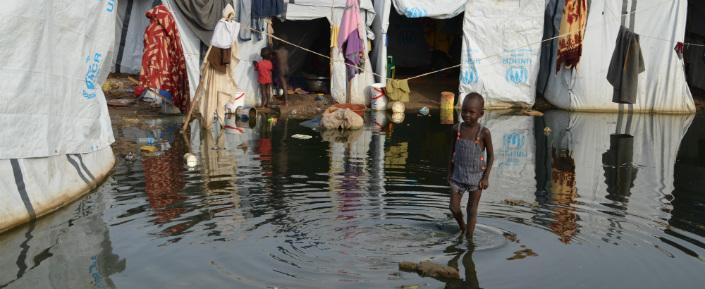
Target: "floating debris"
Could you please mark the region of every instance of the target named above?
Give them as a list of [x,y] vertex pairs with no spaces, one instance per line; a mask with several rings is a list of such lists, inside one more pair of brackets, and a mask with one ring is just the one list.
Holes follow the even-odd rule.
[[198,161],[195,155],[190,153],[187,153],[183,155],[187,166],[190,167],[194,167],[197,165]]
[[292,138],[304,140],[311,139],[312,137],[311,135],[299,134],[295,134],[291,136]]
[[399,262],[399,270],[409,272],[416,272],[422,276],[435,278],[456,279],[460,279],[459,273],[457,269],[452,267],[438,264],[428,261],[423,261],[419,263],[407,262]]

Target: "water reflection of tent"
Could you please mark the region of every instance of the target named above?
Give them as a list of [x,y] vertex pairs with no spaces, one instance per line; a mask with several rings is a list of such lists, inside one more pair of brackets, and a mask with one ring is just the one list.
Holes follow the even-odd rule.
[[504,115],[498,112],[486,112],[482,120],[482,125],[486,126],[491,132],[495,158],[490,185],[489,192],[483,195],[483,201],[502,201],[506,199],[519,200],[533,202],[536,182],[534,166],[535,150],[534,127],[534,118],[528,116]]
[[354,206],[369,189],[368,154],[372,137],[372,131],[368,128],[356,130],[325,130],[320,133],[324,140],[329,142],[329,155],[330,159],[329,180],[329,191],[339,193],[331,198],[339,201],[340,218],[354,218],[356,214],[348,212],[350,206]]
[[0,236],[0,256],[17,256],[17,258],[0,258],[0,287],[15,288],[116,288],[110,276],[126,270],[126,260],[121,258],[113,250],[109,228],[103,220],[103,211],[107,208],[106,199],[110,184],[101,193],[93,194],[58,211],[54,217],[39,220],[21,229],[12,231]]
[[[545,114],[547,126],[552,128],[553,133],[569,130],[572,136],[566,145],[571,151],[575,161],[576,185],[578,193],[589,202],[616,203],[610,200],[615,199],[620,209],[630,212],[632,215],[668,218],[668,214],[660,209],[662,205],[659,200],[665,195],[673,191],[674,166],[679,145],[692,120],[693,115],[653,115],[633,114],[630,133],[633,137],[633,163],[640,169],[633,182],[633,188],[629,191],[630,183],[634,177],[633,172],[612,178],[611,168],[604,168],[603,158],[594,156],[604,154],[609,163],[613,157],[623,161],[628,159],[629,153],[621,148],[623,145],[626,149],[627,143],[611,137],[616,130],[616,114],[573,113],[562,111],[551,111]],[[639,205],[626,206],[626,201]]]

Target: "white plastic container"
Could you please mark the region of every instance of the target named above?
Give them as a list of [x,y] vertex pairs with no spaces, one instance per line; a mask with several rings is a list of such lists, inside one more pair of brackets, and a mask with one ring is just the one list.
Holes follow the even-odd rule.
[[241,107],[245,105],[245,92],[241,91],[236,91],[233,95],[231,99],[225,105],[225,109],[226,113],[234,113],[236,112],[238,107]]
[[381,83],[375,83],[368,87],[368,96],[370,100],[370,108],[375,111],[382,111],[386,110],[387,102],[387,98],[384,91],[385,84]]
[[391,102],[388,106],[390,110],[391,109],[393,113],[404,113],[405,109],[405,106],[403,102],[397,101],[393,101],[395,102]]

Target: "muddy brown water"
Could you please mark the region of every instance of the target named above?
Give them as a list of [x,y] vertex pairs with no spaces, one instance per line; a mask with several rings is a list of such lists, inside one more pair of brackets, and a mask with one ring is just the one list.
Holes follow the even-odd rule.
[[[185,137],[179,134],[180,118],[148,118],[126,115],[115,122],[117,164],[113,175],[96,191],[52,215],[0,235],[0,288],[415,288],[702,288],[705,280],[705,116],[664,116],[572,113],[550,110],[542,118],[488,112],[482,122],[491,129],[497,158],[488,190],[482,195],[477,232],[472,244],[458,237],[457,228],[448,211],[449,190],[445,180],[450,142],[448,116],[433,112],[429,118],[408,113],[401,124],[391,123],[389,115],[368,114],[366,129],[351,133],[320,132],[301,125],[301,121],[259,115],[256,122],[230,122],[224,130],[203,131],[195,128]],[[437,280],[398,270],[398,262],[427,260],[459,268],[461,280]],[[140,154],[137,140],[147,137],[162,139],[157,154]],[[185,152],[192,152],[200,159],[197,166],[189,169],[182,160]],[[313,136],[308,141],[290,138],[295,133]]]

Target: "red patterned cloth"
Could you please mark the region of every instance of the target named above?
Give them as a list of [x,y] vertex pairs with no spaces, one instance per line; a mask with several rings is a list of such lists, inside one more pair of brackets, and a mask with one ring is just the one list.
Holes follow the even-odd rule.
[[169,92],[173,98],[174,105],[180,108],[181,112],[187,112],[190,100],[185,60],[180,40],[179,32],[176,27],[175,21],[169,11],[165,6],[160,4],[151,9],[146,12],[146,17],[150,19],[150,23],[146,29],[144,39],[144,51],[142,59],[142,63],[139,86],[135,90],[135,92],[141,92],[146,88],[150,88],[157,91],[162,90]]

